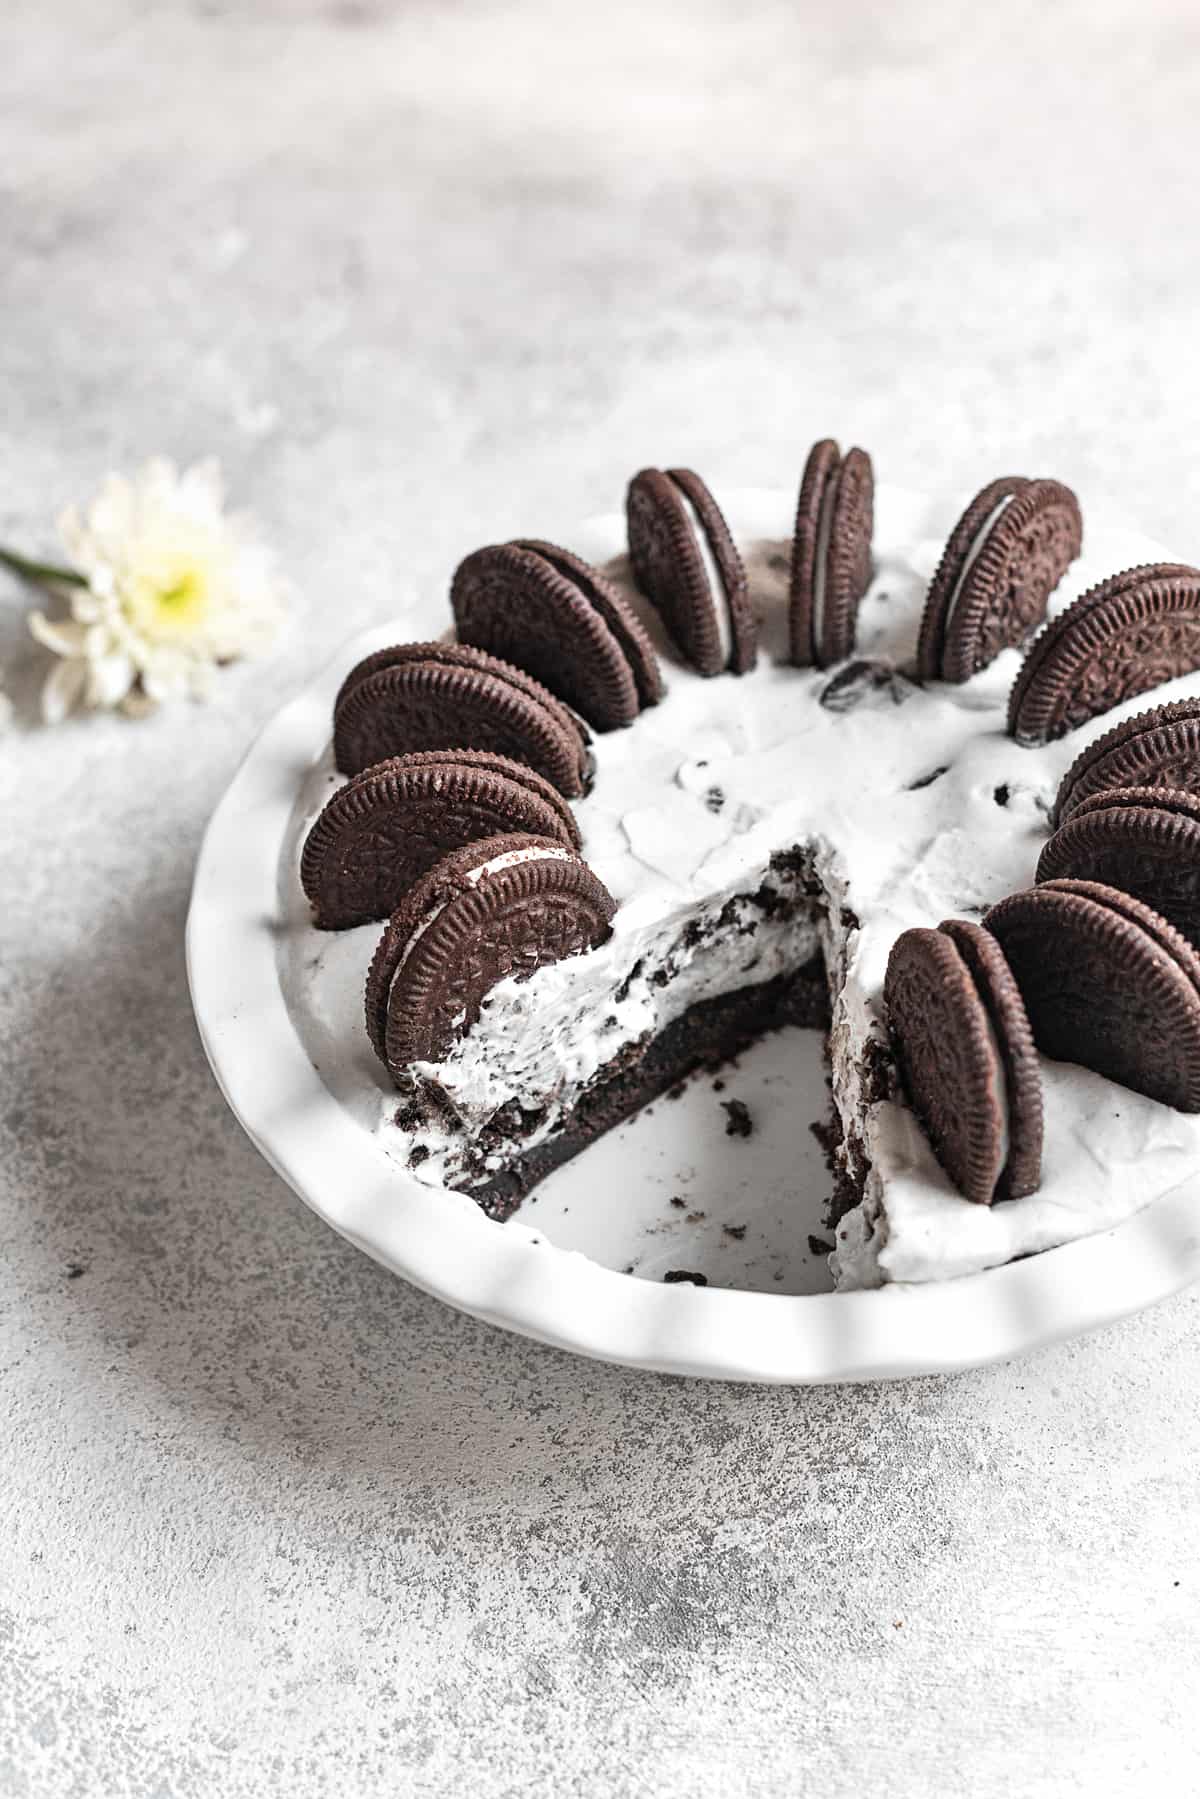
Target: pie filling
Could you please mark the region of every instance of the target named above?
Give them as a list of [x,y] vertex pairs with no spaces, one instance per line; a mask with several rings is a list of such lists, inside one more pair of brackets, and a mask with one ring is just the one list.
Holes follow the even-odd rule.
[[[397,1092],[371,1050],[363,1024],[363,983],[380,928],[316,932],[295,872],[306,830],[337,782],[329,757],[312,770],[298,801],[280,884],[282,916],[278,947],[283,994],[307,1054],[343,1107],[376,1136],[400,1175],[470,1193],[492,1216],[504,1217],[551,1168],[698,1066],[710,1066],[784,1024],[825,1028],[836,1122],[832,1198],[839,1220],[832,1269],[840,1287],[938,1279],[977,1271],[1106,1229],[1190,1178],[1200,1166],[1200,1123],[1073,1064],[1040,1059],[1046,1125],[1040,1188],[1029,1196],[988,1206],[966,1202],[940,1168],[919,1124],[895,1087],[880,998],[891,944],[906,927],[983,916],[990,904],[1032,883],[1058,784],[1080,749],[1147,704],[1142,695],[1059,741],[1029,750],[1005,734],[1006,703],[1022,658],[1011,648],[966,683],[917,685],[910,674],[925,592],[955,508],[881,487],[875,511],[875,578],[859,610],[856,657],[832,670],[798,669],[786,660],[791,495],[762,492],[725,507],[762,622],[758,667],[742,678],[705,679],[680,665],[645,608],[663,659],[666,696],[628,728],[597,737],[595,789],[576,808],[585,860],[618,902],[611,937],[596,949],[494,987],[477,1020],[439,1063],[410,1065]],[[1087,546],[1056,595],[1055,610],[1112,570],[1148,560],[1146,541],[1089,516]],[[624,522],[618,515],[584,530],[572,548],[623,581]],[[1162,700],[1200,695],[1199,673],[1159,691]]]
[[[826,1028],[836,1013],[850,923],[832,926],[812,845],[776,853],[753,881],[712,896],[686,916],[640,930],[619,932],[598,950],[545,967],[527,981],[505,980],[488,994],[478,1020],[438,1064],[413,1063],[401,1087],[401,1114],[411,1141],[409,1160],[421,1178],[469,1191],[492,1217],[506,1217],[539,1180],[606,1130],[701,1067],[714,1069],[767,1033],[788,1024]],[[863,1124],[852,1103],[863,1084],[847,1067],[836,1069],[838,1104],[851,1103],[841,1119],[843,1143],[858,1144]],[[879,1066],[886,1057],[880,1036],[873,1035],[872,1063]],[[839,1191],[849,1192],[854,1182],[840,1167]]]

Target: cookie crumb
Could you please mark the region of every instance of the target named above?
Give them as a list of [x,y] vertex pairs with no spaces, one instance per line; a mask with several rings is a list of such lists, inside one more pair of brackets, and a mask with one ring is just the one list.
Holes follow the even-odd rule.
[[706,791],[704,803],[707,809],[713,813],[719,813],[725,805],[725,794],[720,787],[714,785]]
[[724,1091],[726,1084],[723,1079],[718,1078],[713,1081],[712,1086],[712,1090],[718,1093]]
[[810,1253],[814,1256],[827,1256],[833,1252],[834,1245],[828,1241],[814,1234],[809,1234],[807,1240]]
[[685,1210],[686,1202],[684,1198],[676,1195],[671,1197],[669,1203],[672,1207],[678,1210]]
[[915,779],[907,784],[906,791],[918,791],[931,785],[947,772],[948,765],[942,765]]
[[993,797],[996,804],[1001,807],[1007,807],[1011,796],[1011,791],[1008,783],[999,783],[994,790]]
[[664,1273],[663,1278],[664,1283],[669,1284],[689,1283],[703,1288],[709,1284],[707,1278],[703,1273],[684,1270],[672,1270]]
[[66,1264],[65,1273],[67,1279],[72,1280],[80,1278],[86,1271],[86,1265],[74,1261]]
[[725,1130],[728,1136],[747,1138],[752,1134],[754,1127],[752,1118],[748,1108],[743,1101],[737,1099],[719,1102],[727,1115]]
[[722,1230],[725,1235],[736,1241],[741,1241],[746,1237],[747,1226],[743,1224],[738,1225],[722,1224]]

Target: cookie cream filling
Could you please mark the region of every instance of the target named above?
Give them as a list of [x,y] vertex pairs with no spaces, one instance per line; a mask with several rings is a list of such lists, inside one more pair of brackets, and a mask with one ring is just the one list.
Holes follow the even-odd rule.
[[[1077,1066],[1041,1059],[1045,1120],[1042,1185],[1029,1197],[982,1207],[963,1200],[941,1170],[915,1117],[887,1082],[881,993],[890,947],[901,930],[955,916],[978,920],[994,901],[1032,882],[1058,783],[1080,750],[1151,703],[1200,696],[1200,673],[1174,681],[1041,748],[1024,748],[1005,734],[1005,707],[1022,656],[1011,648],[965,683],[917,685],[911,675],[924,594],[959,508],[884,486],[877,491],[873,580],[860,609],[856,660],[829,671],[787,664],[787,569],[793,496],[789,493],[716,494],[743,555],[761,634],[758,666],[740,679],[704,679],[675,659],[650,609],[634,599],[661,655],[667,694],[628,728],[596,738],[596,787],[576,808],[585,859],[619,902],[611,938],[592,952],[494,987],[478,1023],[442,1063],[416,1071],[421,1084],[447,1096],[448,1120],[397,1126],[398,1098],[365,1038],[361,989],[380,926],[329,934],[314,930],[295,873],[307,827],[339,780],[328,757],[311,770],[297,803],[288,861],[281,869],[280,979],[297,1031],[331,1091],[396,1161],[397,1175],[441,1185],[467,1144],[503,1162],[504,1136],[484,1120],[493,1097],[520,1095],[530,1129],[553,1131],[578,1099],[695,1000],[802,966],[819,947],[830,983],[830,1073],[844,1137],[838,1157],[855,1202],[837,1226],[833,1273],[841,1288],[969,1274],[1107,1228],[1189,1179],[1200,1166],[1200,1123]],[[1111,571],[1163,558],[1161,547],[1088,513],[1086,548],[1050,601],[1051,616]],[[630,597],[622,519],[616,514],[582,528],[570,547],[607,570]]]
[[731,610],[717,560],[712,548],[708,532],[696,507],[688,495],[678,484],[673,482],[675,494],[687,517],[707,580],[717,629],[721,657],[722,669],[727,669],[733,654],[734,644]]
[[980,995],[986,1034],[993,1065],[996,1072],[997,1094],[1001,1123],[999,1139],[999,1167],[1002,1173],[1007,1166],[1011,1147],[1010,1106],[1010,1095],[1006,1064],[999,1039],[989,1009]]
[[954,584],[946,608],[942,630],[945,638],[971,573],[983,552],[998,521],[1017,496],[1012,493],[1003,497],[990,512],[973,539]]
[[820,508],[814,566],[810,631],[810,642],[814,664],[819,665],[820,652],[824,623],[828,557],[840,478],[840,464],[831,473],[825,484]]
[[[574,859],[572,853],[564,848],[538,847],[528,847],[500,853],[467,872],[463,877],[469,887],[476,887],[484,880],[509,868],[530,862]],[[393,982],[408,961],[420,941],[457,896],[453,894],[429,908],[415,926],[405,944],[392,978]]]

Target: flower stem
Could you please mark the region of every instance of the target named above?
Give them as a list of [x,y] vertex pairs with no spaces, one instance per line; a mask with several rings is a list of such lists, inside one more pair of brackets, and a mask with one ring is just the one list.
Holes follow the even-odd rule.
[[86,585],[85,578],[77,570],[31,560],[0,546],[0,563],[24,580],[39,585],[50,583],[59,583],[80,586]]

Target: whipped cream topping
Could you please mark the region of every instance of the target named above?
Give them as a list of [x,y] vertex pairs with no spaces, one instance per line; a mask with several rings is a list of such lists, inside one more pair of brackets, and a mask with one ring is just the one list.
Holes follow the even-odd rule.
[[[1200,1161],[1200,1123],[1073,1065],[1041,1059],[1046,1119],[1042,1186],[1029,1197],[988,1207],[969,1204],[950,1186],[909,1108],[863,1091],[863,1048],[881,1033],[880,998],[889,949],[903,928],[980,915],[1004,894],[1032,883],[1056,787],[1081,748],[1150,703],[1200,695],[1200,674],[1138,697],[1044,748],[1024,749],[1005,734],[1005,704],[1022,656],[1010,649],[964,684],[917,686],[911,676],[924,593],[959,507],[883,486],[877,491],[873,581],[860,609],[857,662],[826,671],[787,664],[787,569],[794,495],[784,492],[716,493],[744,559],[760,629],[760,662],[750,675],[705,680],[678,662],[651,611],[631,589],[620,515],[593,521],[572,537],[572,547],[618,580],[655,639],[669,691],[629,728],[596,738],[597,786],[577,807],[584,857],[619,902],[611,939],[595,950],[494,988],[478,1025],[429,1076],[453,1087],[453,1102],[469,1117],[525,1084],[563,1107],[611,1056],[696,998],[803,963],[820,939],[835,992],[829,1045],[839,1106],[872,1162],[863,1202],[839,1227],[833,1269],[841,1287],[935,1279],[985,1268],[1108,1227],[1190,1177]],[[280,977],[299,1033],[336,1097],[404,1163],[411,1141],[393,1126],[397,1098],[371,1051],[362,1024],[362,982],[381,927],[332,934],[313,931],[294,871],[306,829],[338,780],[327,757],[314,768],[297,803],[289,861],[281,871]],[[645,975],[679,946],[696,914],[747,906],[775,851],[804,844],[821,891],[820,917],[795,917],[785,932],[728,933],[696,948],[667,986],[655,988]],[[1088,512],[1085,549],[1050,602],[1051,617],[1103,575],[1165,554],[1142,535],[1108,526]],[[414,1173],[435,1181],[455,1151],[448,1137]],[[620,989],[640,959],[644,972]]]

